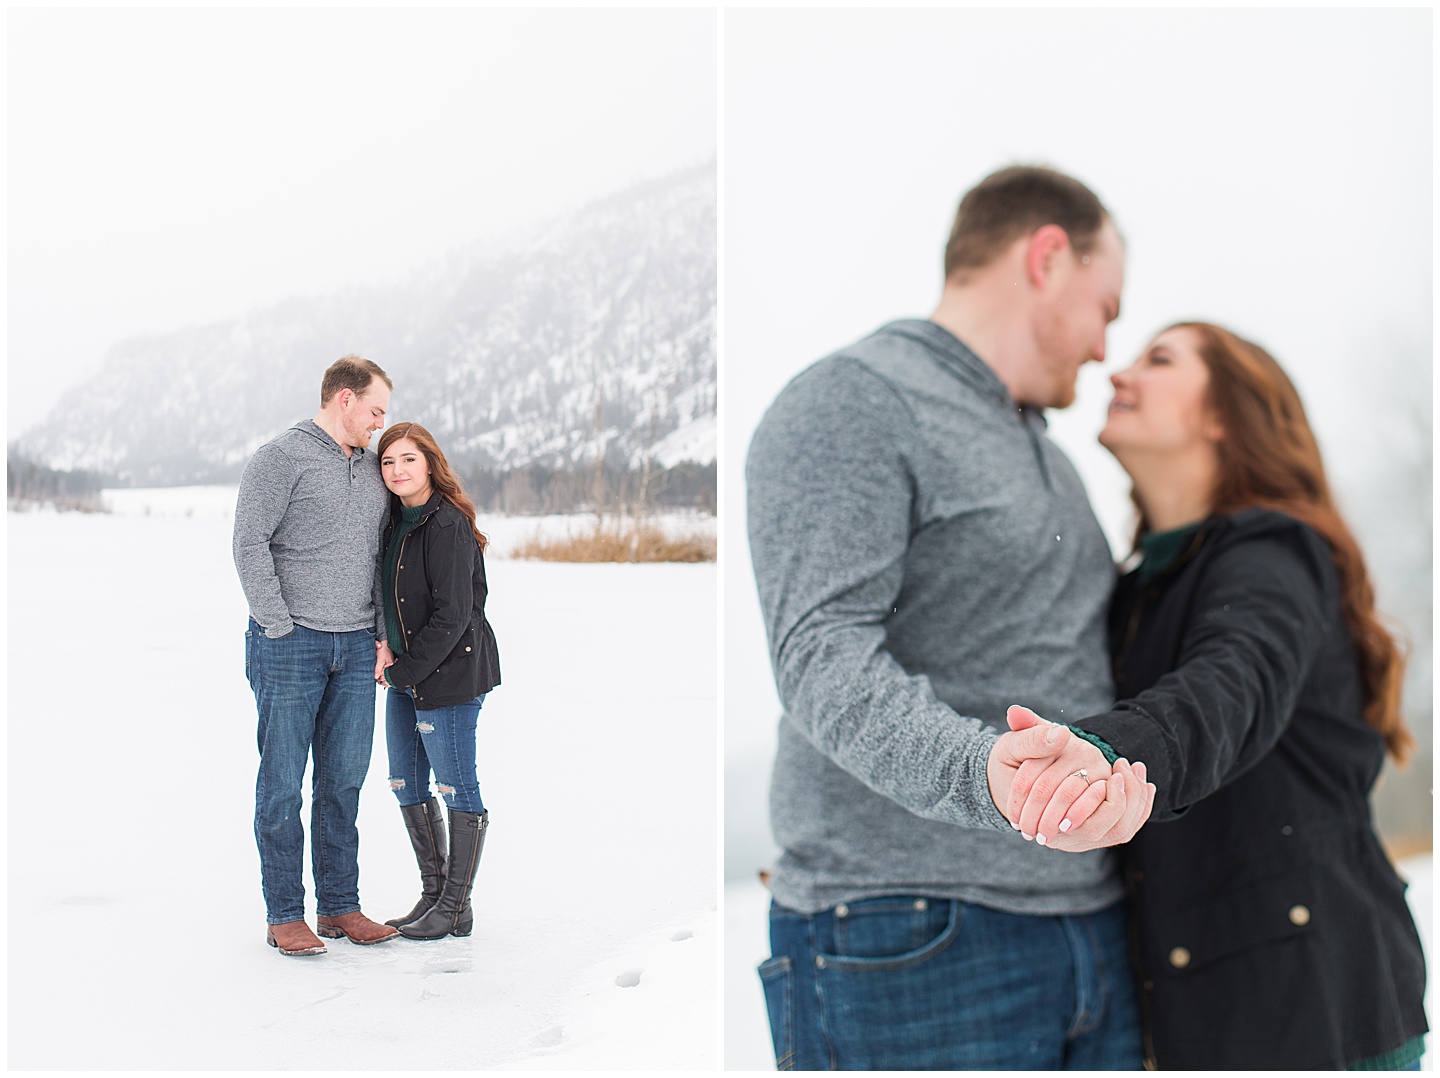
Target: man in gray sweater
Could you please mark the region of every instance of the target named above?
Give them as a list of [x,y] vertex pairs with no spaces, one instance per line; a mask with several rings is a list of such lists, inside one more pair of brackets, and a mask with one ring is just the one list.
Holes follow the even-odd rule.
[[350,355],[334,362],[322,377],[320,413],[259,448],[243,472],[235,514],[233,554],[251,616],[246,635],[246,673],[258,704],[260,764],[256,788],[255,834],[260,853],[268,942],[285,955],[323,954],[326,948],[304,920],[302,780],[313,751],[311,845],[319,934],[367,945],[395,937],[398,931],[365,917],[358,901],[358,832],[356,826],[360,788],[369,765],[373,738],[377,641],[385,642],[385,627],[376,569],[380,533],[390,498],[369,440],[384,424],[392,385],[384,370],[369,360]]
[[[783,713],[771,789],[771,821],[782,855],[772,875],[771,957],[761,968],[778,1065],[798,1069],[1119,1069],[1141,1066],[1138,1023],[1126,959],[1122,891],[1110,845],[1127,840],[1149,815],[1144,776],[1060,725],[1004,733],[1008,705],[1025,704],[1047,716],[1088,715],[1112,703],[1104,614],[1115,575],[1108,548],[1071,463],[1046,437],[1042,409],[1072,404],[1079,367],[1104,357],[1106,328],[1119,312],[1124,257],[1121,239],[1099,200],[1078,181],[1047,169],[1010,168],[990,176],[963,198],[947,250],[943,298],[929,320],[899,321],[809,367],[782,391],[758,427],[746,463],[750,549]],[[1081,783],[1108,778],[1105,816],[1063,835],[1022,837],[1002,813],[1012,778],[1028,758],[1048,766],[1058,755]],[[1057,858],[1046,847],[1092,852]]]

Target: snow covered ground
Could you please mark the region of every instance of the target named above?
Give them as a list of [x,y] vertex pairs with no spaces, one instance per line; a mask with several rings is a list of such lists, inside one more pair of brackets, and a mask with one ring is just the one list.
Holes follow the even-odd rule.
[[[233,484],[191,487],[112,489],[102,491],[102,503],[111,514],[125,516],[233,519],[237,489]],[[492,555],[503,557],[520,544],[538,536],[554,538],[585,533],[593,528],[595,521],[593,514],[500,517],[481,514],[480,525],[492,544]],[[667,512],[652,516],[653,522],[673,535],[716,535],[717,517],[697,512]]]
[[[493,819],[476,888],[477,925],[472,938],[356,947],[341,939],[323,957],[286,959],[266,945],[252,819],[256,755],[254,702],[243,676],[244,603],[230,558],[230,494],[115,492],[116,515],[9,513],[9,1053],[10,1069],[712,1069],[719,1065],[719,918],[717,903],[716,565],[563,565],[491,558],[489,615],[500,642],[505,680],[481,712],[479,777]],[[380,723],[361,811],[361,900],[377,920],[401,913],[414,901],[419,879],[386,777]]]

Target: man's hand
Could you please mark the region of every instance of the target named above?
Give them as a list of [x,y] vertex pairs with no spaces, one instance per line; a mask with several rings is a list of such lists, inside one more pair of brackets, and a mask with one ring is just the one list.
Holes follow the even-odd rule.
[[[1067,727],[1048,723],[1036,716],[1036,721],[1000,737],[991,751],[987,765],[990,792],[996,806],[1027,840],[1037,837],[1034,828],[1026,829],[1019,813],[1031,791],[1039,784],[1047,785],[1052,793],[1059,780],[1082,769],[1096,780],[1109,778],[1111,770],[1100,750],[1072,733]],[[1024,782],[1017,792],[1016,785]]]
[[374,672],[374,680],[382,687],[388,687],[384,671],[396,661],[387,641],[377,641],[377,660]]
[[[1150,816],[1156,787],[1146,782],[1144,765],[1118,761],[1112,771],[1097,748],[1023,707],[1012,706],[1006,716],[1012,732],[1002,736],[990,758],[991,793],[1002,813],[1029,839],[1070,853],[1128,842]],[[1093,757],[1076,751],[1075,744],[1093,751]],[[1006,800],[1002,803],[998,794],[1003,786]]]

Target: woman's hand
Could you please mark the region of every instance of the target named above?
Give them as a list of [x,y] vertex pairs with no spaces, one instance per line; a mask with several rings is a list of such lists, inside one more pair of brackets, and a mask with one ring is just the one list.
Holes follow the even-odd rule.
[[[1123,760],[1117,760],[1109,780],[1091,783],[1089,790],[1065,812],[1061,825],[1068,819],[1072,825],[1066,831],[1048,839],[1046,846],[1068,852],[1080,852],[1129,842],[1148,819],[1153,808],[1156,786],[1145,781],[1145,767],[1143,763],[1130,764]],[[1079,804],[1082,799],[1092,799],[1098,805],[1087,819],[1079,818],[1090,809]]]
[[1156,787],[1146,782],[1144,765],[1118,761],[1112,772],[1100,750],[1064,727],[1049,722],[1025,708],[1013,706],[1006,715],[1012,732],[1002,736],[991,754],[989,770],[991,791],[996,805],[1025,838],[1056,849],[1075,852],[1128,842],[1149,817]]
[[384,671],[396,661],[387,641],[377,641],[377,660],[374,672],[374,680],[382,687],[388,687]]

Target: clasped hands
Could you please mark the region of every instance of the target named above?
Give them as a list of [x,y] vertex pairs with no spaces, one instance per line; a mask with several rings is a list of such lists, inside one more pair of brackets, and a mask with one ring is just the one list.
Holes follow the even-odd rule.
[[986,767],[991,795],[997,808],[1026,839],[1068,853],[1127,843],[1150,817],[1156,786],[1146,781],[1145,764],[1119,760],[1111,767],[1100,750],[1062,725],[1051,723],[1024,707],[1011,706],[1006,713],[1010,731],[1001,736],[992,750]]
[[374,679],[379,686],[383,688],[390,686],[385,678],[385,669],[394,664],[396,660],[389,646],[387,641],[376,641],[377,660],[374,672]]

